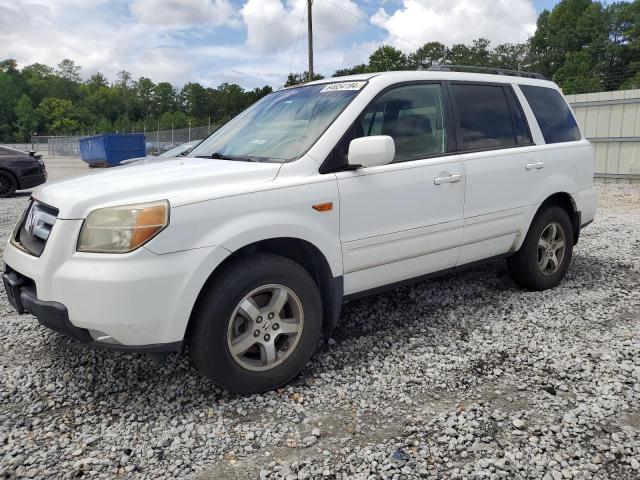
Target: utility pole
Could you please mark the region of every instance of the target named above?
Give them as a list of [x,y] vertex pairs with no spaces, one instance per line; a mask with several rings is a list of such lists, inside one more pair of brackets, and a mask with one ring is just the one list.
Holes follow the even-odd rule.
[[313,81],[314,74],[313,71],[313,39],[312,16],[312,4],[313,0],[307,0],[308,26],[308,61],[309,65],[308,70],[308,81]]

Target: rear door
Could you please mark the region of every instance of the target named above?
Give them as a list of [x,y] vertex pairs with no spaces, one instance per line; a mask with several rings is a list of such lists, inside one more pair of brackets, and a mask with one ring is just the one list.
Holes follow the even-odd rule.
[[368,290],[455,266],[459,254],[462,237],[465,178],[463,165],[453,152],[455,145],[449,134],[451,116],[446,92],[440,82],[431,82],[396,86],[384,92],[369,105],[336,149],[336,155],[346,158],[349,143],[354,138],[376,135],[389,135],[395,140],[396,156],[391,164],[336,173],[340,197],[340,228],[345,276],[345,294]]
[[467,176],[464,212],[464,242],[458,264],[464,264],[506,253],[513,248],[525,222],[532,196],[537,184],[544,181],[544,174],[536,156],[536,150],[524,114],[511,85],[485,83],[451,82],[449,86],[455,119],[457,144]]

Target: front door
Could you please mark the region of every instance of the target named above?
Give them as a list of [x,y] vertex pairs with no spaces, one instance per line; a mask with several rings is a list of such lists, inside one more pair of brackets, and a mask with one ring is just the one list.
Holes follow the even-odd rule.
[[340,231],[344,266],[345,294],[350,294],[409,279],[455,266],[462,242],[465,181],[464,166],[455,155],[448,154],[451,148],[447,133],[447,110],[441,83],[424,83],[394,87],[375,99],[355,124],[353,134],[344,140],[348,144],[336,150],[346,156],[350,139],[372,135],[389,135],[395,140],[396,154],[392,164],[336,173],[340,197]]

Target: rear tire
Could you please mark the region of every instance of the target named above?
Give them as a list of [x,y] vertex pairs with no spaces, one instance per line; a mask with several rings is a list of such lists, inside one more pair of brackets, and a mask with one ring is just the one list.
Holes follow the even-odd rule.
[[507,259],[508,270],[513,280],[519,285],[530,290],[539,291],[555,287],[562,281],[571,262],[574,237],[572,223],[568,214],[563,208],[554,205],[545,208],[537,213],[533,220],[526,237],[519,251],[513,256]]
[[198,370],[218,386],[235,393],[258,393],[274,389],[281,386],[297,376],[313,354],[321,336],[322,320],[322,303],[317,284],[302,266],[286,258],[272,254],[259,253],[242,256],[223,269],[203,291],[188,336],[191,357]]
[[0,171],[0,198],[7,198],[13,196],[17,188],[17,182],[15,177],[11,173],[4,171]]

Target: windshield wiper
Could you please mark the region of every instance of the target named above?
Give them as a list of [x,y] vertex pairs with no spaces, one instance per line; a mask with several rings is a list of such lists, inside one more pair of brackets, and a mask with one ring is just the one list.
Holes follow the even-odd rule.
[[206,158],[215,159],[230,160],[237,161],[254,162],[258,162],[258,160],[249,157],[235,156],[222,154],[219,152],[215,152],[210,155],[196,155],[196,158]]

